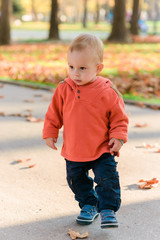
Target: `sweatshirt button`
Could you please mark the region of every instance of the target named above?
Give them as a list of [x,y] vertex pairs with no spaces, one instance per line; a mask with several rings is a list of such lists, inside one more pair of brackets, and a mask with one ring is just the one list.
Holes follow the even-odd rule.
[[80,90],[77,90],[77,93],[80,93]]
[[78,99],[80,99],[80,96],[78,96]]

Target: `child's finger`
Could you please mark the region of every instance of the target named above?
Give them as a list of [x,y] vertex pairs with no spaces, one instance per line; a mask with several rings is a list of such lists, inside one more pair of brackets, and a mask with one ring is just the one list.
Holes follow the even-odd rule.
[[117,144],[115,144],[110,148],[110,152],[114,152],[112,153],[119,151],[119,146],[118,148]]
[[53,142],[51,145],[51,147],[52,149],[57,150],[57,148]]
[[110,140],[109,142],[108,145],[112,145],[114,143],[114,139],[113,138],[111,139]]

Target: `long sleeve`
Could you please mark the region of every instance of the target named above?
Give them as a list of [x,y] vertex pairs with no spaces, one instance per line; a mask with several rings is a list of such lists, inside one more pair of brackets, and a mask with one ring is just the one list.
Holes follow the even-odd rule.
[[112,138],[121,139],[125,142],[127,142],[127,136],[128,122],[128,118],[125,112],[125,108],[124,103],[122,97],[119,97],[116,102],[112,108],[110,112],[110,116],[109,123],[110,123],[109,130],[109,136],[110,140]]
[[45,116],[44,126],[43,129],[43,139],[50,137],[54,137],[58,138],[59,130],[62,127],[63,123],[63,111],[62,113],[63,105],[63,101],[62,96],[61,96],[59,87],[57,87],[54,94],[51,102],[48,108],[47,112]]

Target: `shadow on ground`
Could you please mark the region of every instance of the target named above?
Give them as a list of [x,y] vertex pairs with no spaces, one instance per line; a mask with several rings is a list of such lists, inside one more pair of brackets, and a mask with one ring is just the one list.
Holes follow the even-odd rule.
[[82,233],[88,231],[89,235],[88,240],[143,240],[141,239],[150,240],[159,240],[160,230],[159,226],[160,218],[160,210],[159,203],[160,205],[160,200],[154,200],[150,201],[142,202],[125,206],[122,206],[120,210],[117,215],[119,220],[119,229],[108,229],[102,230],[100,227],[100,216],[92,225],[84,226],[80,226],[75,223],[76,215],[70,215],[62,217],[49,219],[27,223],[25,224],[5,227],[0,229],[0,239],[3,240],[69,240],[70,238],[67,233],[69,228],[71,228]]

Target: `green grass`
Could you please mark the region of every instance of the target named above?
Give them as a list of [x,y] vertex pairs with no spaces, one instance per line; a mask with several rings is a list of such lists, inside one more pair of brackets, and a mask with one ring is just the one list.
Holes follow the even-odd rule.
[[[110,24],[106,23],[107,22],[102,22],[98,24],[94,24],[94,22],[88,22],[86,28],[83,28],[82,23],[74,23],[76,24],[67,23],[59,24],[59,29],[65,31],[76,31],[81,30],[86,31],[90,30],[91,31],[110,31],[111,27]],[[11,29],[28,30],[49,30],[49,23],[47,22],[20,22],[22,23],[18,26],[17,26],[13,23],[12,22]]]
[[139,102],[143,102],[151,104],[156,104],[160,105],[160,98],[146,98],[142,96],[136,96],[132,94],[124,94],[123,97],[124,100],[132,100],[137,102],[141,101]]
[[[149,28],[148,33],[150,34],[154,34],[154,26],[155,22],[153,21],[147,21],[147,24]],[[160,21],[158,21],[157,20],[156,25],[157,34],[160,34]]]
[[[106,22],[101,22],[97,24],[96,24],[93,22],[87,22],[87,27],[85,28],[84,29],[81,22],[77,23],[63,23],[59,24],[59,29],[65,31],[100,31],[105,32],[103,31],[110,32],[111,30],[111,24]],[[49,28],[49,22],[41,22],[37,21],[39,22],[20,22],[22,23],[18,26],[13,23],[12,23],[11,27],[12,29],[27,30],[48,30]],[[148,34],[154,34],[154,21],[147,21],[148,29]],[[160,22],[159,20],[156,24],[157,34],[160,34]]]
[[50,82],[46,83],[33,81],[27,80],[23,80],[23,79],[16,81],[18,80],[9,79],[6,77],[0,77],[0,81],[5,83],[6,82],[19,84],[23,86],[24,84],[24,86],[27,85],[34,88],[38,88],[39,86],[39,88],[43,87],[56,88],[57,85],[56,84],[48,83]]

